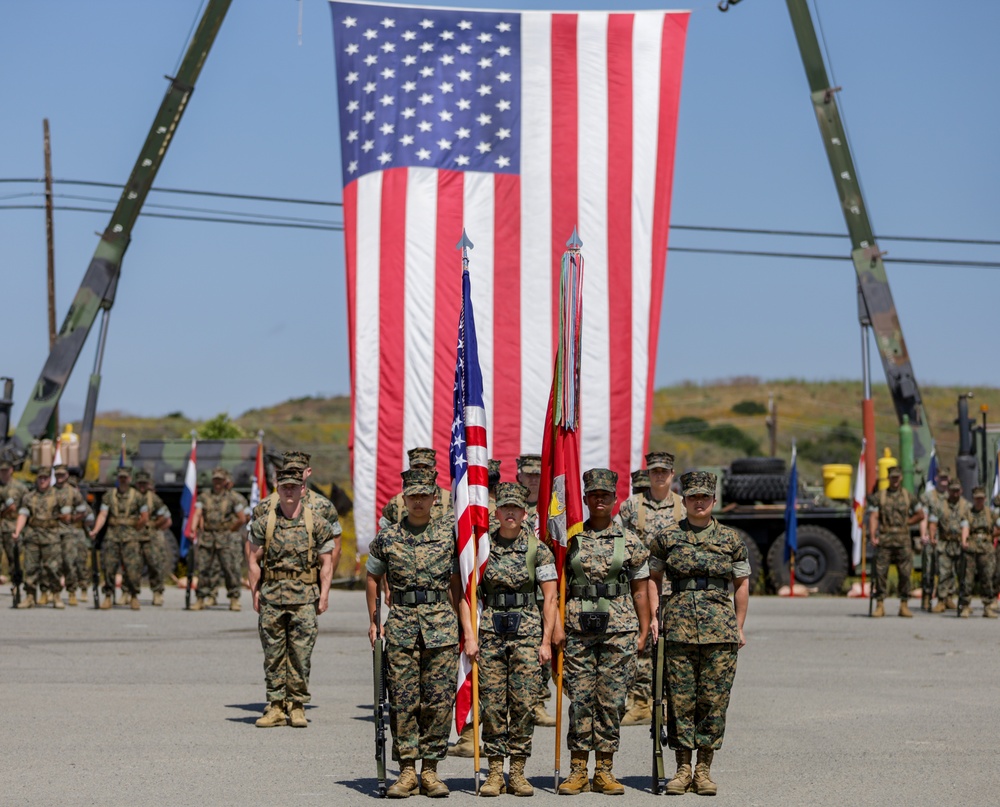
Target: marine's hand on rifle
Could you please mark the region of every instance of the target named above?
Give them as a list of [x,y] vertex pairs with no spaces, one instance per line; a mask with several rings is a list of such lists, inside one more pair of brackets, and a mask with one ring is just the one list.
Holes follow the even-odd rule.
[[659,634],[659,622],[658,618],[654,615],[651,619],[650,628],[652,638],[652,642],[655,644],[658,640]]
[[746,644],[746,640],[743,629],[738,628],[739,636],[738,648],[743,648]]
[[252,595],[253,608],[255,612],[260,613],[260,593],[259,589],[253,592]]
[[369,627],[368,635],[372,648],[374,648],[376,640],[378,637],[378,626],[372,622]]
[[637,652],[642,653],[645,649],[648,637],[640,632],[637,638]]

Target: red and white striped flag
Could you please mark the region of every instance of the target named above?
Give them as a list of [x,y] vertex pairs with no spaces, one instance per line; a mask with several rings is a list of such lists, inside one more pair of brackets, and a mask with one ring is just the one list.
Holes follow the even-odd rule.
[[583,336],[581,459],[583,467],[608,467],[619,472],[621,499],[628,494],[628,471],[640,466],[647,443],[666,256],[676,127],[688,12],[579,13],[503,12],[368,4],[332,1],[341,142],[352,394],[352,451],[358,547],[363,553],[375,532],[379,509],[397,492],[408,448],[432,445],[442,457],[449,438],[459,276],[453,250],[465,226],[477,241],[474,299],[478,319],[486,417],[494,437],[488,453],[511,468],[517,454],[540,451],[558,329],[558,268],[566,237],[577,225],[591,264],[585,283],[587,329]]
[[[252,480],[249,502],[250,509],[255,507],[261,500],[266,498],[269,494],[265,469],[263,446],[263,432],[258,432],[258,439],[254,473]],[[249,523],[247,526],[249,530]]]
[[853,495],[853,517],[851,526],[852,548],[852,564],[855,569],[861,568],[864,519],[867,497],[866,468],[865,461],[866,441],[863,440],[857,469],[855,477],[855,483]]

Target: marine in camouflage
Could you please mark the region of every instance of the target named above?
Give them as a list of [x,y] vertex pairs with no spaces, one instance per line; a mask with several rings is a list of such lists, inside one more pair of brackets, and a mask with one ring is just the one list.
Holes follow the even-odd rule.
[[158,525],[170,517],[169,510],[161,498],[151,487],[151,477],[147,472],[139,471],[136,475],[135,483],[144,500],[149,516],[147,523],[139,532],[140,563],[146,567],[150,589],[154,592],[162,594],[166,590],[163,577],[164,559],[164,546],[162,530]]
[[968,528],[971,508],[968,502],[961,497],[961,485],[957,483],[949,491],[952,495],[948,497],[933,496],[937,491],[931,491],[927,498],[929,508],[928,523],[937,525],[933,528],[937,547],[938,574],[937,593],[939,599],[943,600],[955,596],[957,589],[956,583],[960,556],[962,552],[961,543],[963,530]]
[[54,467],[56,483],[54,488],[60,507],[60,519],[59,538],[61,556],[60,565],[60,572],[65,581],[65,589],[74,593],[78,583],[77,569],[78,536],[80,529],[80,524],[87,511],[82,495],[77,488],[68,483],[68,469],[64,464]]
[[668,746],[673,750],[694,749],[708,749],[717,750],[722,747],[726,724],[726,716],[737,665],[737,643],[692,644],[668,641],[665,646],[665,686],[668,691],[666,725]]
[[869,498],[869,512],[877,518],[877,545],[875,551],[875,568],[876,600],[884,600],[888,586],[888,572],[890,565],[897,565],[899,585],[899,595],[902,602],[908,600],[912,571],[912,544],[908,522],[911,517],[922,512],[922,504],[898,484],[902,474],[896,467],[890,470],[890,489],[872,492]]
[[969,511],[969,536],[964,560],[965,574],[961,584],[959,603],[960,609],[969,605],[974,591],[977,587],[984,606],[996,608],[996,591],[994,587],[995,565],[995,554],[993,542],[997,517],[990,507],[985,505],[985,491],[981,488],[974,488],[974,504]]
[[15,547],[12,538],[22,497],[30,490],[23,482],[13,477],[13,465],[8,461],[3,459],[0,463],[0,540],[8,562],[8,568],[13,568]]
[[212,489],[198,493],[196,507],[201,513],[201,527],[198,539],[198,568],[208,570],[208,577],[198,576],[197,599],[202,600],[211,594],[213,586],[211,578],[213,564],[217,564],[221,571],[229,598],[239,598],[241,591],[241,561],[234,562],[232,552],[228,550],[229,537],[242,521],[242,513],[239,509],[237,502],[225,486],[226,476],[224,469],[216,468],[212,474]]
[[113,596],[116,575],[119,568],[123,569],[123,591],[137,598],[140,589],[142,568],[140,546],[140,533],[146,523],[148,511],[144,498],[137,489],[131,486],[131,469],[121,468],[118,475],[121,487],[107,491],[102,501],[96,529],[107,523],[108,527],[102,546],[102,558],[105,578],[102,592],[107,596]]
[[32,596],[38,588],[47,593],[54,593],[60,590],[59,578],[62,554],[59,536],[61,528],[59,500],[54,489],[48,484],[50,469],[41,468],[34,488],[26,492],[21,499],[18,514],[26,518],[26,525],[19,541],[23,544],[24,560],[23,568],[25,591]]

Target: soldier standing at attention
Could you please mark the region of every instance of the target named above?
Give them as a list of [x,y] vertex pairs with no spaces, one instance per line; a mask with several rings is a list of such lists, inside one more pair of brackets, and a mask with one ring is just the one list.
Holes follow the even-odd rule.
[[[620,523],[639,537],[648,550],[653,537],[675,529],[685,515],[683,500],[670,488],[674,478],[674,456],[666,452],[650,452],[645,457],[650,485],[649,490],[639,494],[634,494],[621,505],[617,518]],[[647,638],[645,649],[638,655],[636,677],[628,698],[631,702],[622,721],[622,726],[639,725],[649,725],[652,717],[652,693],[653,675],[652,642]],[[658,617],[659,599],[649,596],[650,624],[655,625]]]
[[[624,788],[612,774],[614,756],[620,745],[620,721],[625,712],[626,696],[635,676],[635,655],[645,647],[649,627],[647,550],[636,535],[612,520],[618,474],[606,469],[591,469],[583,474],[584,500],[591,514],[566,555],[566,607],[564,668],[565,684],[571,700],[567,743],[571,753],[570,777],[558,787],[559,794],[572,795],[591,791],[614,795],[624,794]],[[597,753],[593,783],[588,778],[589,752]]]
[[[90,581],[88,565],[91,552],[91,545],[89,537],[89,531],[95,523],[95,515],[93,509],[81,492],[84,508],[83,516],[76,525],[75,533],[76,549],[74,554],[75,576],[80,593],[77,602],[86,603],[88,599],[88,589]],[[70,471],[68,478],[69,485],[79,490],[80,477],[76,471]]]
[[898,573],[900,602],[899,617],[913,617],[907,602],[909,594],[912,569],[912,549],[909,526],[922,520],[922,506],[902,485],[902,471],[897,465],[888,471],[889,486],[887,490],[875,491],[869,496],[869,533],[876,551],[876,605],[872,617],[883,617],[889,565],[896,564]]
[[103,589],[104,597],[99,608],[107,610],[112,608],[115,578],[120,566],[124,569],[123,582],[123,594],[129,595],[131,610],[140,610],[138,598],[142,568],[140,544],[140,534],[149,519],[149,512],[143,496],[131,485],[132,471],[131,466],[122,466],[117,469],[118,487],[105,493],[95,525],[90,534],[91,539],[95,538],[106,523],[110,526],[103,542],[102,555],[105,579]]
[[[383,508],[379,523],[379,529],[401,522],[406,513],[403,493],[399,493],[388,502]],[[418,447],[408,450],[409,469],[413,470],[422,469],[436,471],[436,453],[433,448]],[[430,513],[431,520],[435,520],[452,513],[451,491],[436,485],[436,497]]]
[[[38,469],[34,488],[26,492],[21,499],[16,523],[11,537],[15,551],[26,526],[29,531],[24,542],[24,574],[25,596],[18,608],[32,608],[35,604],[35,591],[39,586],[44,595],[52,591],[54,608],[61,609],[66,607],[58,596],[61,553],[59,534],[61,529],[59,500],[51,485],[51,467],[42,467]],[[47,604],[48,596],[38,604]]]
[[[198,536],[198,563],[201,568],[210,570],[215,561],[221,566],[232,611],[240,610],[239,600],[242,584],[239,565],[234,569],[230,558],[225,552],[227,538],[242,522],[243,515],[237,511],[237,504],[225,486],[226,472],[221,468],[215,468],[212,473],[212,490],[200,492],[195,507],[194,524],[191,531]],[[211,581],[199,577],[196,602],[190,610],[204,610],[206,596],[211,593]]]
[[[653,536],[650,546],[650,572],[657,599],[666,578],[672,584],[664,603],[662,628],[665,645],[665,679],[668,745],[674,750],[678,769],[667,785],[667,794],[682,794],[690,790],[702,795],[716,795],[717,787],[709,775],[715,751],[722,747],[730,694],[736,671],[738,649],[745,645],[743,629],[748,607],[750,570],[747,548],[735,530],[720,524],[712,517],[717,482],[715,474],[704,472],[684,473],[681,481],[687,515],[674,530]],[[697,749],[697,765],[692,775],[692,750]],[[730,601],[728,585],[732,581],[735,595]]]
[[[524,776],[524,766],[531,751],[538,668],[551,662],[553,643],[561,643],[564,638],[562,628],[557,627],[557,572],[552,551],[538,539],[525,517],[526,488],[518,483],[499,483],[496,494],[498,525],[490,530],[490,554],[478,592],[482,606],[478,648],[474,637],[466,642],[466,652],[479,662],[479,689],[484,749],[489,761],[489,775],[479,792],[479,796],[497,796],[506,791],[503,775],[504,757],[510,757],[509,792],[519,796],[533,796],[533,788]],[[536,587],[539,583],[543,591],[544,605],[540,615],[536,600]],[[468,602],[463,598],[460,603],[464,623],[471,620]]]
[[996,533],[997,516],[986,504],[986,492],[982,486],[973,487],[973,504],[969,514],[969,525],[967,534],[963,536],[962,547],[964,557],[965,574],[961,584],[959,599],[959,616],[965,618],[971,617],[971,599],[974,585],[978,582],[979,591],[984,607],[983,617],[995,618],[999,615],[994,587],[995,557],[993,543]]
[[631,480],[632,496],[644,496],[650,489],[650,481],[648,469],[641,469],[631,472]]
[[[403,521],[381,529],[370,547],[367,569],[366,593],[372,646],[376,640],[375,605],[387,577],[393,600],[386,623],[390,725],[393,743],[392,758],[400,762],[400,775],[388,791],[389,798],[405,798],[419,791],[431,797],[447,797],[450,791],[437,775],[438,762],[446,756],[457,679],[458,603],[463,599],[452,518],[431,520],[431,509],[437,495],[436,470],[420,469],[403,472]],[[419,781],[415,767],[417,759],[423,760]],[[467,636],[472,636],[471,624],[463,624]]]
[[0,460],[0,539],[8,561],[8,569],[13,570],[15,559],[15,552],[19,551],[12,538],[16,523],[21,500],[24,494],[28,492],[28,487],[21,481],[13,477],[13,464],[7,460]]
[[949,609],[955,609],[956,578],[958,561],[969,536],[970,516],[970,505],[961,495],[961,483],[956,480],[946,485],[947,498],[938,496],[931,498],[936,491],[932,491],[929,497],[931,512],[927,517],[929,542],[936,548],[938,565],[938,602],[932,609],[932,613],[941,613]]
[[139,531],[140,564],[145,564],[151,589],[153,593],[152,606],[162,606],[165,587],[163,578],[162,531],[170,527],[172,521],[169,510],[163,501],[152,489],[152,477],[146,470],[138,470],[135,476],[136,487],[143,499],[149,514],[149,520],[143,529]]
[[303,478],[301,468],[284,468],[278,475],[279,504],[265,518],[254,522],[250,529],[249,575],[254,609],[259,615],[258,629],[264,653],[265,686],[268,705],[264,714],[256,723],[257,727],[291,726],[303,728],[308,726],[304,705],[310,701],[309,684],[311,657],[318,633],[317,616],[327,610],[331,579],[341,551],[339,538],[324,519],[302,504]]
[[[69,474],[66,464],[54,465],[55,486],[54,490],[59,503],[59,521],[60,571],[64,579],[68,595],[68,605],[73,606],[79,605],[76,595],[77,581],[77,571],[76,556],[78,549],[78,534],[80,530],[80,524],[86,515],[87,509],[82,496],[77,488],[68,484]],[[61,587],[58,574],[51,594],[55,600],[61,600]]]

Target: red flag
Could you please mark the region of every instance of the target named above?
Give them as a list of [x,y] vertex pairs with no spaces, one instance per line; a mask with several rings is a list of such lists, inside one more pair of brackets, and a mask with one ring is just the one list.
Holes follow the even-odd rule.
[[254,473],[250,494],[249,503],[251,508],[255,507],[260,501],[266,498],[269,494],[265,469],[264,456],[262,440],[262,432],[258,436],[258,441]]

